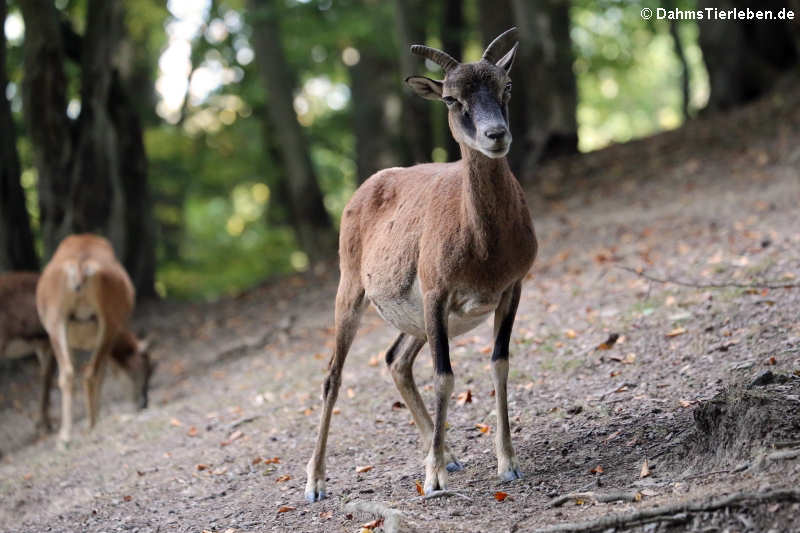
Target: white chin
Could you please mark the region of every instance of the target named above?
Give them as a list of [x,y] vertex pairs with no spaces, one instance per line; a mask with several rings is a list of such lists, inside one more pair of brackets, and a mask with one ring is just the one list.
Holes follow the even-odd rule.
[[505,157],[509,151],[510,146],[508,146],[503,149],[498,151],[495,151],[483,148],[479,148],[479,151],[488,157],[494,159]]

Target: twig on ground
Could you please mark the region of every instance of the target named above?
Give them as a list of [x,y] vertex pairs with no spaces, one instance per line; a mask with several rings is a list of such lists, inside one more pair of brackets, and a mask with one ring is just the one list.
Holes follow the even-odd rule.
[[414,498],[414,500],[427,500],[442,497],[458,497],[466,500],[471,502],[473,500],[467,496],[453,491],[447,490],[436,490],[428,494]]
[[733,472],[729,469],[723,469],[725,470],[720,470],[700,473],[683,477],[681,481],[686,481],[694,479],[702,478],[718,474],[730,473]]
[[402,512],[396,509],[393,509],[379,502],[373,501],[364,501],[357,500],[345,504],[345,511],[351,513],[363,513],[371,515],[378,515],[384,519],[383,526],[384,533],[394,533],[407,532],[412,533],[415,529],[405,520]]
[[564,523],[534,530],[534,533],[551,533],[568,532],[585,533],[613,528],[627,528],[654,522],[683,520],[688,518],[688,513],[708,512],[732,506],[738,506],[744,503],[759,503],[771,501],[800,501],[800,490],[792,489],[781,489],[772,491],[758,492],[740,492],[720,497],[703,502],[693,501],[683,502],[643,509],[630,513],[604,516],[594,520],[583,522]]
[[626,501],[631,502],[640,501],[642,497],[641,493],[637,491],[620,491],[602,492],[591,491],[587,492],[579,492],[566,494],[558,497],[551,501],[549,507],[559,507],[571,500],[583,500],[601,503],[606,503],[618,501]]
[[728,282],[711,283],[695,282],[691,282],[669,278],[659,278],[633,268],[622,265],[614,265],[618,268],[634,274],[650,281],[665,284],[672,284],[694,288],[724,288],[767,289],[779,289],[800,288],[800,283],[783,283],[776,281],[746,283]]

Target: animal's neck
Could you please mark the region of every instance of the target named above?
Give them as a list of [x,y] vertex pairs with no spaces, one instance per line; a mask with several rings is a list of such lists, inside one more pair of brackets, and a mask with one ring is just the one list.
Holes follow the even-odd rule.
[[505,215],[514,199],[509,180],[513,179],[505,157],[496,159],[491,158],[461,143],[462,163],[465,167],[463,184],[462,213],[466,227],[472,232],[474,245],[477,253],[483,259],[487,259],[492,243],[497,239],[496,235],[500,225],[504,224]]

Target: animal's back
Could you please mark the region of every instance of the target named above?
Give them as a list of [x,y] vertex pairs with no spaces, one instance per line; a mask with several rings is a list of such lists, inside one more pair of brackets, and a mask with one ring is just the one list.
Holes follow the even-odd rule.
[[69,345],[81,349],[93,349],[101,326],[118,330],[124,327],[133,307],[134,299],[134,289],[126,272],[116,258],[109,242],[102,237],[87,234],[70,236],[64,239],[45,268],[37,288],[37,308],[47,330],[53,330],[62,321],[66,322]]

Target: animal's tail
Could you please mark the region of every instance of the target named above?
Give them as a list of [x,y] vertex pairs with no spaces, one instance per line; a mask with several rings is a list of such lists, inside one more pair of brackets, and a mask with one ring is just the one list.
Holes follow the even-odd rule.
[[62,266],[67,278],[67,288],[74,292],[80,292],[86,284],[100,269],[100,265],[93,259],[88,259],[84,260],[74,260],[66,261]]

